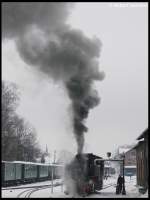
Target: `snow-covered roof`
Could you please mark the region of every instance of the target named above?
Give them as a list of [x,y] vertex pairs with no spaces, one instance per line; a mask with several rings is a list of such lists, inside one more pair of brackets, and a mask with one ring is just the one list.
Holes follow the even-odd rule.
[[13,163],[26,164],[38,165],[49,166],[63,166],[59,164],[55,164],[41,163],[29,162],[21,161],[2,161],[2,163]]
[[136,165],[132,165],[130,166],[125,166],[125,168],[136,168]]
[[119,148],[119,154],[125,153],[131,149],[129,148]]
[[143,131],[145,132],[143,132],[138,136],[137,140],[139,140],[145,137],[146,134],[148,134],[148,128]]

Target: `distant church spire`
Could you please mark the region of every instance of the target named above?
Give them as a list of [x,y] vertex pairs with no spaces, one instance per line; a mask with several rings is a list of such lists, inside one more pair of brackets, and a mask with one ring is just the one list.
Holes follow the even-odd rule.
[[46,152],[45,150],[46,155],[50,154],[48,152],[48,148],[46,143]]

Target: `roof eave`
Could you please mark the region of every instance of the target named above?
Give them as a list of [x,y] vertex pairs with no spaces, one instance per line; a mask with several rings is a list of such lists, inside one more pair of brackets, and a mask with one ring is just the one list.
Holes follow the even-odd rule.
[[144,138],[144,136],[147,132],[148,134],[148,127],[147,129],[135,140],[139,140],[143,138]]

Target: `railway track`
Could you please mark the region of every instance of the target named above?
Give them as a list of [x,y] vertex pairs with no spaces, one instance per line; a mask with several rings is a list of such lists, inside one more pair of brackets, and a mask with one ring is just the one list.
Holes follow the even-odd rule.
[[[40,190],[47,189],[47,188],[51,188],[52,186],[52,184],[47,184],[43,185],[30,186],[24,187],[16,187],[8,188],[4,188],[4,190],[20,190],[18,189],[24,190],[20,192],[17,196],[17,198],[30,198],[32,194]],[[104,190],[110,187],[116,187],[117,184],[115,183],[109,183],[111,184],[104,185],[104,187],[102,189],[102,190],[96,192],[100,193]],[[54,187],[62,185],[62,183],[58,182],[53,185]],[[127,181],[124,183],[128,183],[134,180],[129,180],[131,181]]]
[[46,186],[50,186],[50,184],[46,184],[48,185],[41,185],[33,186],[29,186],[21,187],[23,186],[19,187],[15,187],[7,188],[2,188],[2,190],[10,190],[23,189],[28,189],[29,187],[29,189],[33,188],[37,188]]
[[[53,186],[51,185],[41,185],[43,186],[38,186],[30,188],[28,188],[28,189],[21,192],[17,195],[17,198],[23,198],[21,197],[26,198],[30,198],[33,193],[38,191],[41,190],[45,189],[50,188]],[[55,187],[63,184],[59,183],[58,183],[53,185]]]
[[[51,185],[51,181],[49,184],[41,185],[34,185],[30,186],[29,183],[27,187],[25,183],[25,185],[21,185],[17,187],[18,186],[12,187],[5,187],[1,189],[3,190],[11,190],[22,189],[26,189],[30,188],[28,189],[33,188],[38,188],[44,186],[50,186]],[[55,184],[57,184],[61,182],[61,179],[55,179]]]
[[117,184],[115,183],[111,183],[113,184],[109,184],[102,188],[104,189],[101,190],[106,189],[113,186],[115,187]]
[[[21,197],[26,198],[30,198],[33,193],[38,191],[41,190],[49,188],[51,188],[51,185],[41,185],[43,186],[39,186],[33,187],[31,189],[31,187],[26,190],[23,191],[17,195],[17,198],[23,198]],[[109,184],[105,186],[102,190],[113,186],[116,186],[116,184],[114,183],[110,184]],[[57,184],[54,184],[54,187],[62,185],[61,183]]]

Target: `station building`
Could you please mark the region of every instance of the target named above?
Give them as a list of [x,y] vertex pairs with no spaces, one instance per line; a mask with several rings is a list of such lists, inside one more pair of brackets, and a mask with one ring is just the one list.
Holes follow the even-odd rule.
[[133,149],[136,150],[136,155],[137,171],[137,184],[138,186],[142,186],[145,189],[149,188],[148,187],[148,180],[149,176],[148,165],[148,129],[147,129],[137,138],[138,142]]

